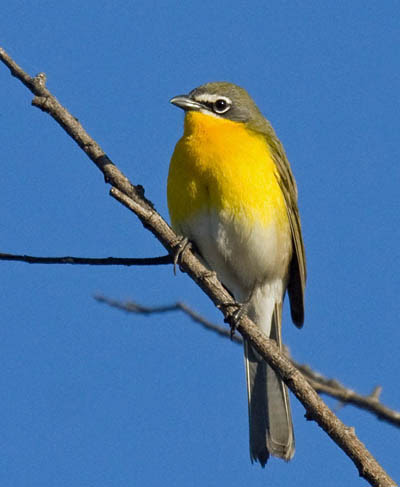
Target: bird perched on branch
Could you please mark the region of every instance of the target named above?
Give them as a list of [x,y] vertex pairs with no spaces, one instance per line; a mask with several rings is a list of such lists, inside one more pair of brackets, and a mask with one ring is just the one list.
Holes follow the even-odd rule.
[[[176,145],[170,164],[167,194],[172,225],[176,232],[193,242],[209,268],[215,271],[219,279],[242,305],[246,313],[266,335],[282,346],[281,333],[282,304],[286,290],[289,296],[292,320],[300,328],[304,320],[304,296],[306,276],[305,256],[297,202],[297,188],[283,147],[270,124],[244,89],[228,82],[211,82],[196,88],[187,95],[172,98],[171,103],[185,110],[184,133]],[[248,399],[250,444],[250,459],[265,465],[270,454],[288,460],[293,457],[295,446],[288,391],[281,379],[245,340],[244,345]]]

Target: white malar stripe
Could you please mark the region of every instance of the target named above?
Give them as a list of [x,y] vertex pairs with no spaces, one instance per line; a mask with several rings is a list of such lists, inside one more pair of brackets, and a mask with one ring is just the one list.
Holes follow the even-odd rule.
[[200,109],[199,112],[203,114],[211,116],[220,119],[225,117],[222,117],[222,116],[215,113],[214,112],[207,109]]

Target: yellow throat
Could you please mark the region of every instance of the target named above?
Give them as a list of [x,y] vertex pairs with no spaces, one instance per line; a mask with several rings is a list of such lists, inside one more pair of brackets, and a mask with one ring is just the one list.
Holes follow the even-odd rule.
[[190,111],[185,114],[184,134],[175,147],[170,166],[167,193],[169,210],[172,224],[175,228],[200,213],[214,211],[228,211],[233,218],[243,219],[250,225],[255,223],[266,227],[271,224],[287,226],[288,222],[285,201],[278,182],[279,176],[265,136],[249,129],[246,124],[212,116],[196,111]]

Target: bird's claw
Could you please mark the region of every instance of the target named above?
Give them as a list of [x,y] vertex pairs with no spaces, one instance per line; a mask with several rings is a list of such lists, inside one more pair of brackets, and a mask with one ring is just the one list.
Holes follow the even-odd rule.
[[234,310],[230,312],[228,316],[223,320],[230,325],[230,337],[232,340],[238,327],[240,321],[244,314],[246,314],[247,308],[246,303],[237,303],[237,302],[233,304],[230,303],[222,306],[222,307],[226,307],[235,308]]
[[173,271],[175,276],[176,274],[176,268],[179,264],[183,254],[187,249],[191,247],[191,243],[187,237],[182,237],[176,246],[175,252],[173,260]]

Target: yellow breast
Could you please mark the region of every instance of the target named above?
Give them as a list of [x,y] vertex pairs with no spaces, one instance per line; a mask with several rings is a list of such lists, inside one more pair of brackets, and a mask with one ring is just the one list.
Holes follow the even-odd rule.
[[279,226],[287,226],[287,216],[284,198],[278,183],[278,174],[265,137],[248,129],[245,124],[191,111],[186,114],[185,119],[184,135],[177,143],[171,161],[168,179],[168,204],[172,225],[176,227],[200,213],[212,211],[228,213],[235,219],[242,219],[251,226],[255,222],[259,225],[267,227],[272,223]]

